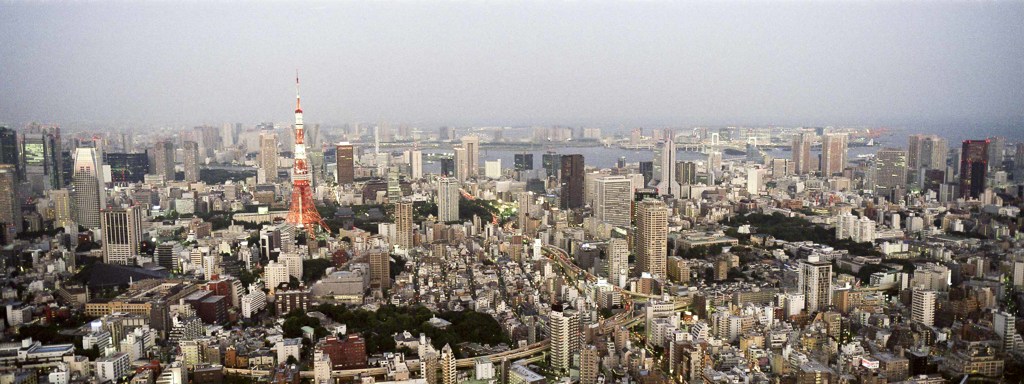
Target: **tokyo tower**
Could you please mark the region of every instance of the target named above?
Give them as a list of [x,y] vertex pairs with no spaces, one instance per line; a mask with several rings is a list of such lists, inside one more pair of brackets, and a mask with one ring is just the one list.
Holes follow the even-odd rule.
[[305,149],[304,138],[303,113],[300,102],[298,74],[296,72],[296,101],[294,137],[295,137],[294,162],[292,175],[293,183],[293,190],[290,210],[287,216],[287,222],[294,225],[298,228],[305,229],[312,239],[315,235],[316,226],[322,227],[325,231],[331,232],[317,211],[313,200],[310,182],[311,178],[308,167]]

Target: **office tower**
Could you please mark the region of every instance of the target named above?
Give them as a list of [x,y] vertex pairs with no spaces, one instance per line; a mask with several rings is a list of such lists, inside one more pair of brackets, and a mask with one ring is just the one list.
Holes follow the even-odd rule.
[[895,190],[905,190],[907,182],[907,151],[897,148],[883,148],[878,151],[875,157],[875,188],[878,194],[889,193]]
[[689,185],[696,184],[697,178],[697,164],[694,162],[678,162],[676,165],[677,181],[682,185]]
[[142,225],[144,212],[140,206],[135,206],[128,208],[113,208],[102,211],[101,220],[101,230],[103,242],[102,246],[103,250],[104,264],[135,265],[135,259],[139,253],[140,242],[142,241]]
[[407,151],[406,152],[407,161],[410,167],[410,174],[412,179],[417,180],[422,178],[423,176],[422,155],[422,151],[414,148],[414,149]]
[[56,127],[41,126],[33,123],[22,135],[21,142],[21,167],[20,171],[24,175],[24,179],[30,182],[33,191],[40,194],[47,189],[63,187],[64,183],[62,175],[63,161],[62,157],[60,129]]
[[944,169],[946,165],[946,159],[948,151],[948,145],[945,139],[934,135],[915,134],[908,137],[908,151],[907,164],[909,169],[916,171],[922,169]]
[[530,192],[520,192],[515,194],[517,206],[517,228],[519,229],[519,233],[526,233],[528,225],[528,220],[530,216],[531,206],[533,203],[533,194]]
[[926,325],[933,326],[934,324],[936,299],[937,295],[936,291],[920,289],[914,288],[912,296],[911,320]]
[[1002,169],[1003,156],[1006,144],[1006,139],[1003,137],[990,137],[988,140],[989,143],[987,151],[988,155],[988,172],[994,172]]
[[371,286],[379,287],[383,290],[389,289],[391,285],[390,268],[390,256],[387,250],[376,248],[368,251],[368,260],[370,268],[370,282]]
[[211,126],[199,126],[194,128],[197,140],[197,150],[202,158],[215,156],[217,150],[223,148],[223,141],[219,128]]
[[960,164],[960,197],[967,199],[970,198],[977,198],[985,191],[988,166],[988,162],[990,158],[988,154],[989,146],[989,140],[965,140],[962,144],[962,152]]
[[499,179],[502,177],[503,171],[502,163],[501,159],[497,159],[492,161],[485,161],[484,176],[489,179]]
[[438,220],[441,222],[454,222],[459,220],[459,213],[460,183],[455,179],[446,177],[438,178],[437,199],[436,203],[438,207]]
[[847,134],[843,133],[827,133],[822,138],[822,153],[820,165],[820,170],[823,176],[827,176],[842,173],[847,163]]
[[151,158],[152,162],[149,168],[150,172],[155,175],[162,176],[165,181],[171,181],[175,180],[174,153],[174,143],[168,140],[159,142],[151,149],[152,153]]
[[1014,170],[1013,175],[1015,181],[1019,181],[1024,180],[1024,143],[1018,143],[1015,145],[1014,162]]
[[462,136],[461,143],[461,148],[465,150],[465,157],[460,161],[457,155],[457,162],[460,162],[459,168],[464,166],[466,171],[465,178],[459,178],[462,180],[469,178],[479,177],[479,149],[480,141],[478,136],[474,135]]
[[798,285],[805,298],[805,307],[809,313],[826,310],[832,303],[832,265],[827,262],[819,260],[817,256],[812,256],[807,260],[801,260],[799,263],[799,278]]
[[1002,310],[993,312],[993,329],[1002,341],[1002,348],[1005,353],[1019,352],[1024,345],[1024,340],[1020,334],[1016,332],[1016,317],[1012,314]]
[[439,128],[438,137],[438,141],[450,141],[454,139],[456,132],[455,128],[446,126]]
[[47,192],[49,197],[52,202],[54,211],[54,227],[65,227],[73,224],[75,212],[72,203],[72,198],[69,189],[55,189]]
[[598,376],[600,369],[600,352],[594,345],[588,345],[583,347],[580,353],[580,384],[597,384],[598,380]]
[[352,144],[347,142],[341,142],[336,147],[336,173],[337,183],[340,185],[350,184],[354,182],[354,148]]
[[640,173],[644,178],[644,187],[650,186],[652,181],[654,178],[654,165],[653,161],[643,161],[638,164]]
[[442,349],[440,359],[441,375],[443,384],[456,384],[458,383],[456,358],[449,344],[446,344]]
[[179,273],[180,269],[177,260],[178,254],[180,254],[183,249],[179,243],[175,241],[168,241],[158,245],[154,253],[154,262],[159,266],[165,268],[168,272]]
[[630,227],[630,215],[631,201],[628,197],[633,193],[632,180],[623,176],[607,176],[596,180],[596,187],[595,200],[593,206],[595,218],[599,221],[620,227]]
[[279,287],[283,284],[287,285],[290,281],[290,277],[288,269],[286,265],[272,260],[264,268],[264,279],[271,294],[274,294]]
[[571,367],[572,357],[574,354],[579,352],[581,343],[580,330],[580,318],[577,311],[570,309],[564,309],[559,305],[555,305],[552,309],[549,315],[549,329],[551,360],[551,368],[558,372],[567,373]]
[[469,179],[469,163],[467,151],[463,146],[455,146],[453,149],[454,153],[455,177],[461,181],[465,181]]
[[780,178],[789,175],[792,168],[792,161],[789,159],[783,159],[777,158],[771,160],[771,170],[773,178]]
[[273,183],[277,181],[278,173],[278,138],[276,133],[268,131],[259,133],[260,152],[257,159],[258,171],[258,175],[257,179],[259,184]]
[[439,161],[441,169],[441,176],[448,177],[456,177],[455,170],[455,161],[453,157],[441,157]]
[[111,170],[111,181],[116,184],[140,183],[144,181],[144,176],[149,173],[150,166],[148,156],[144,153],[103,153],[104,163],[110,166]]
[[15,166],[16,175],[21,179],[17,132],[14,130],[0,125],[0,164],[7,164]]
[[400,201],[402,197],[398,166],[390,166],[387,176],[387,187],[386,191],[387,201],[390,203],[394,203]]
[[[21,232],[23,228],[20,201],[18,197],[17,184],[18,177],[16,165],[10,164],[0,164],[0,223],[6,232],[12,235]],[[7,236],[0,236],[0,238],[10,238]]]
[[75,200],[76,215],[75,222],[87,228],[94,229],[100,227],[100,209],[105,206],[105,193],[101,182],[100,167],[94,148],[76,148],[76,154],[73,181]]
[[815,134],[812,132],[801,132],[793,135],[792,148],[792,158],[794,165],[796,174],[808,174],[813,168],[810,150],[815,138]]
[[664,195],[679,196],[679,184],[676,179],[676,173],[674,168],[676,164],[677,152],[674,140],[674,131],[667,129],[662,132],[663,137],[655,149],[655,161],[654,166],[656,175],[659,181],[656,187],[658,190],[659,195]]
[[548,178],[557,176],[559,169],[561,166],[561,156],[558,154],[553,152],[549,152],[542,155],[542,167],[545,169],[546,175]]
[[723,157],[722,152],[718,151],[708,151],[707,156],[707,162],[708,170],[709,174],[717,175],[722,169]]
[[635,253],[638,273],[647,272],[658,278],[666,277],[668,207],[662,201],[651,199],[646,199],[637,203],[636,223],[637,227]]
[[199,182],[199,165],[200,151],[198,143],[191,141],[185,141],[183,144],[183,153],[184,175],[185,181],[189,183]]
[[402,250],[410,250],[413,246],[414,227],[413,216],[413,202],[409,201],[400,201],[395,204],[396,243]]
[[440,369],[438,358],[438,354],[434,350],[428,349],[422,357],[421,368],[421,375],[427,384],[438,384],[438,372]]
[[608,280],[613,284],[620,287],[624,287],[627,281],[629,273],[628,257],[629,255],[629,245],[627,239],[617,238],[613,238],[609,240],[606,251],[608,262]]
[[584,192],[584,157],[578,153],[572,155],[563,155],[561,159],[560,178],[561,193],[560,194],[560,208],[563,209],[583,208]]
[[534,163],[533,158],[533,154],[529,153],[525,153],[521,154],[514,154],[514,169],[517,171],[533,170]]
[[912,134],[908,136],[908,156],[907,160],[908,168],[912,170],[916,170],[920,168],[922,153],[921,147],[923,142],[930,135],[920,134]]
[[[224,148],[230,148],[234,147],[237,140],[236,136],[241,127],[240,123],[233,124],[229,123],[224,123],[221,128],[221,141]],[[236,131],[236,127],[238,128]]]

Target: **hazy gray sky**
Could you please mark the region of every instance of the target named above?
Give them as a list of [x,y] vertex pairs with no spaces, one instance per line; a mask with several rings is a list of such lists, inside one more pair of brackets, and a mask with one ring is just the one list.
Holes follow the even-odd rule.
[[877,122],[906,119],[1001,119],[1024,115],[1024,2],[893,3],[641,2],[579,2],[527,3],[458,2],[324,3],[114,3],[94,2],[0,3],[0,122],[183,124],[291,120],[295,68],[300,69],[307,122],[381,121],[434,124],[594,124],[598,125],[748,123],[808,124]]

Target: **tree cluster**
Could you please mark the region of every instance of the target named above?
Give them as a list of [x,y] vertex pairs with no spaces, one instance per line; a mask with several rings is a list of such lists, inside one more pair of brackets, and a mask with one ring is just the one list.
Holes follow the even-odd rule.
[[350,309],[344,306],[328,304],[323,304],[316,309],[333,320],[347,325],[349,333],[359,333],[366,340],[367,352],[371,354],[395,350],[394,334],[408,330],[414,337],[422,333],[431,338],[432,345],[439,350],[446,344],[451,346],[457,355],[461,354],[458,344],[465,342],[474,342],[484,344],[494,344],[508,342],[499,323],[489,315],[472,311],[440,313],[436,316],[452,323],[447,329],[438,329],[427,323],[434,315],[430,310],[422,306],[400,307],[389,305],[383,306],[374,312],[361,309]]

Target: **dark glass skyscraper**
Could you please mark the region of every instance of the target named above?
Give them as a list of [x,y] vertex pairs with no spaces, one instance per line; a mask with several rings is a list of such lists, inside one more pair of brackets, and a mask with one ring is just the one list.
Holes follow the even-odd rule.
[[977,198],[985,191],[989,156],[988,154],[989,140],[964,140],[962,146],[962,153],[960,167],[960,196],[964,198]]
[[542,154],[542,165],[545,170],[548,178],[556,176],[561,165],[561,156],[556,153],[551,152]]
[[342,143],[336,146],[336,176],[338,185],[350,184],[354,182],[354,148],[352,144],[346,143]]
[[560,206],[563,209],[582,208],[584,199],[584,157],[580,154],[574,154],[572,155],[562,155],[561,160],[560,183],[561,187]]
[[439,159],[441,167],[441,174],[445,176],[455,176],[455,162],[454,158],[441,158]]
[[7,164],[15,166],[16,174],[20,176],[20,167],[18,153],[18,148],[17,135],[15,130],[6,127],[0,126],[0,164]]
[[653,161],[641,161],[639,164],[639,172],[643,175],[644,179],[644,187],[650,184],[653,178],[654,170]]
[[534,165],[533,154],[529,153],[522,154],[514,154],[514,169],[518,171],[528,170],[532,170]]
[[144,181],[144,177],[149,171],[149,160],[146,153],[103,153],[104,163],[110,166],[111,170],[111,180],[115,183],[139,183]]
[[61,148],[60,129],[56,127],[36,125],[31,125],[22,135],[20,143],[21,149],[21,170],[23,177],[31,183],[33,190],[37,193],[53,188],[63,187],[63,162]]

